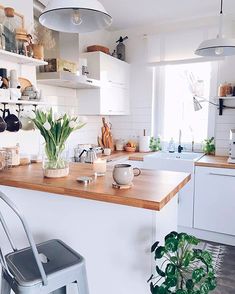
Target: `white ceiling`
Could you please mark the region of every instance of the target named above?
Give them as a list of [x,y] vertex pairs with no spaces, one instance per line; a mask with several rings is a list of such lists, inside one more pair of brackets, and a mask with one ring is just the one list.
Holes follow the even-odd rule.
[[[202,0],[204,1],[196,0],[141,0],[99,0],[104,6],[107,11],[113,18],[113,22],[112,29],[123,29],[151,25],[156,25],[168,22],[208,16],[213,16],[219,14],[220,4],[220,0]],[[235,14],[235,0],[224,0],[224,14]],[[49,0],[39,0],[45,4]]]

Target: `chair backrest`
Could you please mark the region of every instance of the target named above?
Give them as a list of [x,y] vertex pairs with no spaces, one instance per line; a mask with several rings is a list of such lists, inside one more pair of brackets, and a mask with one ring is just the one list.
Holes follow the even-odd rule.
[[[17,216],[21,222],[26,235],[28,241],[31,248],[37,265],[41,276],[43,285],[47,285],[47,277],[44,270],[42,263],[40,260],[39,254],[35,243],[32,235],[30,231],[27,223],[25,220],[24,216],[20,213],[18,209],[15,205],[5,194],[0,191],[0,199],[6,203]],[[8,239],[11,246],[14,251],[18,251],[17,250],[14,244],[8,228],[6,223],[1,212],[0,213],[0,221],[2,225]],[[0,250],[0,260],[3,267],[8,273],[10,276],[11,274],[9,270],[4,256],[1,249]]]

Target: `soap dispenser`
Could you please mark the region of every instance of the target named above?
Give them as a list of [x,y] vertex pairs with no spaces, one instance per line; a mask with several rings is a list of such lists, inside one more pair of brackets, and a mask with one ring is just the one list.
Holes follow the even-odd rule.
[[175,151],[175,144],[173,139],[172,137],[169,143],[168,149],[169,153],[174,153]]

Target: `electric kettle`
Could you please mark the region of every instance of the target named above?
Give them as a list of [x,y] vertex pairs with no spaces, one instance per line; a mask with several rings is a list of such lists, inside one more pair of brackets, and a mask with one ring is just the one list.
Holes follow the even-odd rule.
[[85,148],[80,155],[79,157],[80,159],[85,152],[86,152],[85,161],[85,163],[93,163],[97,158],[96,152],[93,148],[89,148],[89,150],[85,150]]

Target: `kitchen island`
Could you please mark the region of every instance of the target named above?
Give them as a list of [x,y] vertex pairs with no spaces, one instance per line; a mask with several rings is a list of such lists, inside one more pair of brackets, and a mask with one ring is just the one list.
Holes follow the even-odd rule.
[[[162,241],[165,234],[172,230],[177,230],[177,215],[178,199],[177,194],[187,183],[191,179],[189,174],[173,172],[142,170],[141,176],[134,178],[134,186],[128,190],[117,190],[112,188],[112,168],[108,169],[106,176],[98,178],[90,185],[84,186],[76,182],[76,178],[80,176],[92,176],[92,166],[87,164],[71,164],[69,177],[61,179],[44,179],[40,164],[14,168],[0,174],[0,190],[8,195],[17,205],[28,221],[36,242],[40,242],[54,238],[62,239],[86,258],[90,294],[127,294],[131,293],[140,294],[149,293],[149,286],[146,282],[153,269],[153,261],[150,252],[151,244],[156,240]],[[20,230],[20,225],[15,225],[15,220],[10,220],[10,226],[14,234],[15,239],[20,246],[27,246]],[[72,286],[68,293],[75,293]]]

